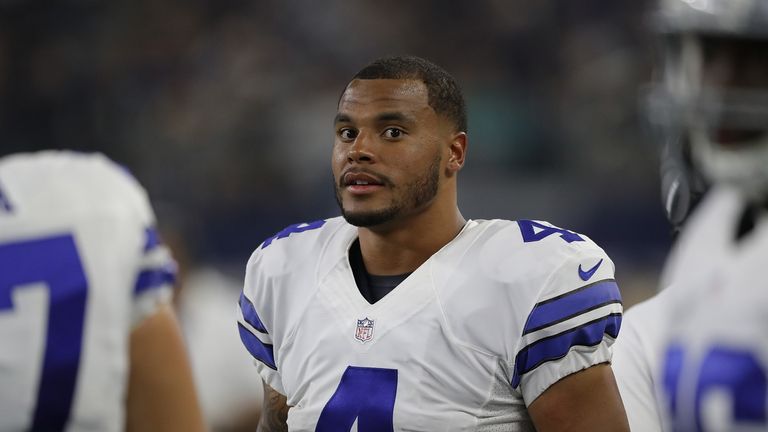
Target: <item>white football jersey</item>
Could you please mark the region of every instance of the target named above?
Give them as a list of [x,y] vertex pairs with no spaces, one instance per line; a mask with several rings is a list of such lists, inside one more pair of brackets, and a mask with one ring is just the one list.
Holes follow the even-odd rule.
[[669,291],[665,290],[655,296],[628,309],[624,314],[620,336],[613,347],[613,356],[612,367],[623,402],[631,430],[642,432],[662,432],[662,410],[656,391],[655,374],[665,342],[665,330],[663,308]]
[[249,260],[239,311],[240,335],[265,382],[286,396],[290,407],[288,423],[290,431],[533,431],[526,407],[553,383],[568,375],[611,359],[611,346],[619,331],[622,310],[613,264],[603,250],[584,236],[537,221],[469,220],[461,232],[376,304],[369,304],[358,291],[347,253],[357,234],[357,228],[338,218],[291,226],[264,242]]
[[712,190],[687,225],[672,255],[664,277],[669,293],[665,303],[667,337],[656,380],[660,384],[669,430],[682,431],[748,431],[768,429],[768,289],[763,272],[768,265],[768,214],[763,212],[752,231],[737,242],[736,235],[746,203],[736,191],[728,189]]
[[0,347],[0,431],[120,431],[124,429],[124,403],[127,381],[129,336],[134,325],[157,308],[159,301],[168,301],[174,269],[169,253],[159,242],[154,226],[155,220],[145,192],[125,170],[101,155],[49,151],[33,154],[19,154],[0,159]]

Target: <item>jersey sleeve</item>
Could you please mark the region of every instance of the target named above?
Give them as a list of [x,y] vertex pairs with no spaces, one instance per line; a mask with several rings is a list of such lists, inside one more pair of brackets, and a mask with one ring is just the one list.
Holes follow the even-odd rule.
[[160,241],[160,237],[155,227],[146,227],[144,231],[144,245],[142,249],[132,294],[133,298],[132,321],[133,326],[137,325],[147,317],[157,311],[162,304],[169,303],[172,297],[174,283],[176,279],[177,267],[168,248]]
[[613,262],[598,248],[581,251],[570,256],[546,279],[538,299],[527,317],[514,360],[512,386],[522,392],[526,405],[530,404],[555,382],[569,375],[598,364],[611,362],[611,347],[619,333],[622,313],[621,297],[615,280]]
[[125,225],[136,231],[138,256],[134,270],[131,294],[132,303],[130,320],[133,328],[158,310],[164,304],[170,303],[173,293],[173,287],[176,280],[177,266],[168,247],[162,241],[156,226],[156,218],[147,192],[135,177],[124,167],[115,163],[103,155],[97,154],[92,156],[94,164],[94,172],[103,187],[110,186],[101,193],[120,203],[118,207],[124,209],[123,217],[133,222]]
[[262,246],[251,257],[247,266],[244,287],[239,299],[237,311],[237,321],[238,331],[242,342],[246,349],[254,359],[254,363],[264,382],[275,390],[285,395],[281,377],[277,366],[273,336],[271,332],[274,320],[269,293],[269,281],[260,270],[261,263]]

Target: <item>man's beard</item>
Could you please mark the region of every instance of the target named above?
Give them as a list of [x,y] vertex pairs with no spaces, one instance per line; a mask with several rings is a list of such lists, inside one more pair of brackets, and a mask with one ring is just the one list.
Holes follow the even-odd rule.
[[437,155],[430,166],[421,177],[417,178],[405,187],[405,195],[401,197],[394,197],[389,206],[382,209],[364,212],[351,212],[345,211],[341,196],[343,185],[335,184],[335,194],[337,203],[345,220],[352,225],[359,227],[371,227],[381,225],[391,221],[405,213],[419,208],[424,204],[431,201],[437,194],[439,181],[441,156]]

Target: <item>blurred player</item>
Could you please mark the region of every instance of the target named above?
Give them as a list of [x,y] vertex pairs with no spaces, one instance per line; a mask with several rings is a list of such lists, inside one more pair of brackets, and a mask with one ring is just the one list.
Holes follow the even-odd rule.
[[[612,365],[632,431],[657,432],[662,430],[662,407],[656,391],[657,383],[653,373],[658,369],[664,342],[666,325],[663,317],[663,308],[669,292],[663,289],[659,294],[628,309],[623,316],[621,336],[615,343]],[[678,235],[683,225],[706,191],[707,185],[696,167],[692,164],[689,144],[686,138],[678,133],[670,133],[672,125],[656,124],[662,133],[661,162],[661,175],[662,197],[666,216],[672,227],[673,236]]]
[[628,309],[623,318],[621,336],[615,343],[612,365],[630,426],[632,431],[651,432],[662,432],[662,407],[656,391],[657,381],[655,375],[658,368],[664,341],[665,321],[663,315],[663,309],[668,290],[661,293]]
[[322,431],[570,431],[627,431],[628,426],[610,366],[611,346],[619,331],[622,310],[613,264],[603,250],[585,236],[538,221],[465,220],[457,207],[457,174],[464,164],[467,146],[467,127],[463,96],[454,79],[438,66],[413,56],[376,60],[358,73],[342,92],[336,116],[332,168],[342,217],[291,226],[259,245],[248,264],[239,320],[241,336],[266,384],[261,430]]
[[768,294],[762,273],[768,259],[768,91],[768,0],[712,0],[704,1],[668,0],[662,2],[657,22],[667,44],[664,81],[667,103],[666,115],[690,141],[693,163],[714,186],[686,225],[673,251],[662,279],[662,286],[669,286],[661,299],[662,341],[655,379],[664,413],[665,430],[686,431],[735,431],[768,429]]
[[0,159],[0,347],[0,431],[198,431],[204,429],[181,336],[169,303],[174,272],[173,262],[154,229],[155,219],[144,189],[123,169],[101,155],[50,151],[11,155]]

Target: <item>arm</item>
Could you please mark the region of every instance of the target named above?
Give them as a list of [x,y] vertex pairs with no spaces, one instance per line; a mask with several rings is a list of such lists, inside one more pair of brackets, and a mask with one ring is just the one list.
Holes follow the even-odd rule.
[[609,364],[602,363],[570,375],[553,384],[531,403],[528,409],[537,431],[542,432],[590,431],[595,432],[609,432],[629,431],[629,426],[613,373]]
[[144,320],[133,330],[130,340],[130,373],[127,400],[126,431],[204,431],[205,427],[192,378],[191,370],[181,333],[174,314],[169,305],[163,305],[157,312]]
[[263,383],[264,393],[262,411],[257,432],[288,432],[287,422],[288,409],[286,397],[275,390],[265,382]]

